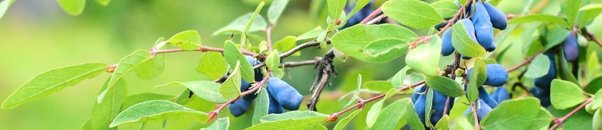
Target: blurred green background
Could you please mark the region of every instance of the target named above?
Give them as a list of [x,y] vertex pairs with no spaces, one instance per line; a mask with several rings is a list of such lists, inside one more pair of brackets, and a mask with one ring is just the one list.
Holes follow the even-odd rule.
[[[159,37],[169,37],[178,32],[191,29],[199,31],[204,45],[216,47],[221,47],[227,36],[212,36],[211,34],[237,17],[254,10],[258,0],[112,0],[108,6],[102,6],[91,0],[88,0],[84,13],[79,16],[70,16],[63,12],[55,0],[17,0],[0,21],[0,97],[2,101],[22,84],[38,74],[54,68],[92,62],[113,64],[126,55],[137,49],[149,49]],[[9,130],[19,130],[58,129],[63,130],[80,129],[85,120],[89,118],[92,107],[102,83],[110,75],[104,74],[54,94],[44,97],[11,110],[0,110],[0,129]],[[200,54],[196,52],[168,53],[166,59],[166,68],[162,75],[152,80],[142,80],[132,75],[125,76],[130,94],[150,92],[172,95],[179,95],[184,88],[165,88],[155,89],[154,86],[174,81],[206,80],[206,77],[196,72]],[[364,80],[386,80],[403,67],[403,59],[399,58],[391,63],[374,65],[349,59],[345,62],[337,60],[335,65],[339,74],[328,89],[332,90],[341,87],[354,88],[357,74],[362,74]],[[311,1],[324,1],[322,0],[291,0],[274,31],[273,42],[290,35],[296,36],[323,24],[323,15],[310,14]],[[288,69],[284,78],[306,96],[313,79],[313,65]],[[528,0],[502,0],[499,7],[508,13],[518,14]],[[335,100],[325,98],[318,107],[322,113],[329,113],[340,109]],[[284,61],[294,61],[310,59],[314,56],[323,55],[324,50],[305,49],[302,56],[288,58]],[[590,28],[598,36],[602,36],[602,19],[598,18]],[[548,13],[555,14],[559,8],[559,1],[551,0]],[[506,67],[522,61],[522,56],[515,56],[507,59]],[[145,127],[151,129],[161,129],[161,122],[155,122]],[[249,124],[238,124],[234,122],[230,125],[236,128],[244,127]],[[513,51],[520,51],[520,47],[514,47]],[[225,110],[220,115],[230,115]],[[136,125],[124,127],[136,129]],[[385,0],[377,0],[379,4]],[[181,129],[169,127],[165,129]],[[262,15],[268,9],[264,8]],[[332,103],[328,106],[323,105]]]

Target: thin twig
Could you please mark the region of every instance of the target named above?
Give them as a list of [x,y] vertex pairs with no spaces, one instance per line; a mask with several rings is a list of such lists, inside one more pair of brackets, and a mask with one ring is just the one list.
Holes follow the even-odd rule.
[[529,11],[530,14],[534,14],[540,12],[545,6],[546,8],[546,6],[549,2],[549,0],[541,0],[533,9]]
[[597,39],[597,38],[594,34],[589,32],[586,28],[582,28],[582,31],[581,32],[584,37],[589,41],[590,41],[597,43],[601,48],[602,46],[602,41],[601,43],[599,39]]
[[267,47],[269,51],[272,51],[272,37],[271,39],[272,35],[272,31],[273,27],[271,24],[266,28],[266,36],[267,40],[266,38],[267,43]]
[[382,13],[382,11],[381,7],[379,7],[370,14],[359,23],[362,24],[366,24],[373,19]]
[[480,130],[481,129],[479,124],[477,112],[477,106],[476,106],[478,101],[475,102],[474,101],[472,105],[471,105],[473,117],[474,119],[474,123],[476,130]]
[[267,76],[260,81],[256,83],[248,90],[241,93],[236,97],[218,106],[218,107],[208,114],[209,116],[207,123],[212,121],[216,118],[220,111],[229,105],[234,102],[238,99],[244,96],[251,94],[253,94],[261,88],[262,88],[263,84],[269,79],[269,76]]
[[529,64],[536,56],[542,53],[543,53],[543,51],[539,51],[537,52],[533,55],[524,60],[523,62],[508,69],[505,71],[510,72],[515,71],[519,69],[519,68]]
[[589,98],[587,99],[580,105],[564,116],[560,118],[554,120],[554,125],[548,130],[553,130],[557,128],[564,123],[564,121],[568,119],[568,118],[576,113],[580,110],[584,108],[585,106],[591,102],[592,102],[593,98]]

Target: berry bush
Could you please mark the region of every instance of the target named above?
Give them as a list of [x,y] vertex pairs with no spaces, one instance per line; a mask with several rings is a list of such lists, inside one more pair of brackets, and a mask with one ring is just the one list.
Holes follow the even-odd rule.
[[[140,125],[140,129],[144,129],[147,122],[162,121],[164,126],[172,124],[174,118],[188,119],[189,123],[180,129],[377,129],[441,129],[480,130],[587,129],[602,130],[602,81],[598,50],[602,44],[592,32],[589,26],[602,11],[602,4],[588,0],[526,0],[527,4],[520,13],[506,13],[495,5],[507,0],[311,0],[325,16],[322,25],[297,36],[288,36],[276,41],[272,35],[274,28],[287,28],[278,24],[280,17],[286,10],[289,0],[259,1],[254,11],[243,15],[216,31],[213,35],[227,35],[222,47],[205,46],[197,30],[188,30],[177,33],[167,39],[161,38],[147,49],[137,50],[113,64],[97,63],[87,63],[49,70],[26,82],[5,99],[1,109],[12,109],[72,86],[84,80],[102,75],[109,75],[93,102],[92,115],[84,124],[82,129],[117,129],[129,125]],[[131,96],[126,91],[126,75],[133,74],[142,79],[152,80],[163,72],[165,66],[164,53],[199,52],[201,59],[196,71],[209,78],[185,82],[173,82],[155,86],[154,92],[166,87],[181,87],[183,92],[175,97],[146,93]],[[390,70],[395,75],[381,75],[377,78],[366,78],[360,74],[337,76],[357,68],[339,68],[335,66],[359,63],[371,65],[365,71],[376,71],[385,63],[392,63],[402,69]],[[298,80],[291,76],[296,74],[287,70],[300,66],[314,66],[313,80],[300,82],[310,88],[309,93],[302,93],[299,86],[293,86],[288,82]],[[70,15],[80,15],[85,7],[85,0],[58,0],[59,5]],[[0,1],[0,17],[4,13],[15,0]],[[336,87],[337,82],[350,83],[352,87]],[[311,59],[290,58],[300,55],[310,55]],[[96,0],[104,6],[111,0]]]

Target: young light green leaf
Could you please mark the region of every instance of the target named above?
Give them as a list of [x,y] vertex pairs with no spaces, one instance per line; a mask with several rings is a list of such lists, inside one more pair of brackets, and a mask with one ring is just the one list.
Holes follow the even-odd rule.
[[[379,63],[383,63],[388,62],[398,57],[403,54],[402,50],[407,47],[407,43],[415,39],[416,35],[415,33],[408,29],[397,25],[387,24],[381,25],[358,25],[345,29],[340,32],[336,33],[331,40],[335,48],[340,51],[350,56],[362,61],[368,62]],[[377,44],[387,44],[386,46],[398,49],[387,49],[381,51],[389,51],[387,52],[383,52],[376,57],[374,57],[368,54],[366,49],[369,45],[375,43],[373,42],[384,39],[400,39],[398,40],[387,40],[393,43],[386,43],[380,42]],[[371,52],[376,52],[376,50],[371,48]]]
[[[116,84],[112,88],[107,91],[106,98],[100,103],[95,103],[92,109],[92,115],[90,119],[89,126],[90,130],[108,130],[111,122],[117,115],[121,111],[122,107],[127,95],[127,89],[124,82],[122,80],[118,80]],[[102,88],[106,88],[109,80],[107,79]]]
[[134,105],[145,101],[154,100],[165,100],[174,99],[175,97],[170,95],[166,95],[153,93],[140,93],[142,94],[137,94],[131,95],[126,97],[121,108],[124,109]]
[[474,40],[470,37],[465,28],[465,25],[461,22],[456,22],[451,29],[452,29],[452,44],[455,49],[461,54],[465,56],[474,57],[480,57],[485,55],[486,53],[485,49]]
[[478,87],[481,87],[484,83],[486,79],[487,75],[486,66],[482,59],[480,58],[475,58],[475,63],[472,69],[472,73],[468,76],[470,76],[469,79],[470,82],[468,84],[467,92],[466,96],[469,102],[474,102],[479,96]]
[[15,0],[2,0],[4,1],[0,2],[0,18],[2,18],[6,12],[8,10],[9,6],[13,4]]
[[566,18],[567,20],[569,25],[575,25],[578,20],[577,20],[579,13],[579,8],[581,8],[582,0],[568,0],[563,2],[561,10],[561,16],[567,17]]
[[301,129],[311,127],[315,124],[324,121],[329,116],[324,114],[311,111],[293,111],[280,114],[270,114],[265,116],[260,119],[261,123],[257,125],[247,128],[247,130],[255,130],[278,129]]
[[400,45],[400,43],[406,43],[407,41],[395,38],[386,38],[384,39],[379,39],[372,42],[364,49],[365,51],[364,53],[370,56],[371,57],[379,57],[388,55],[390,53],[397,53],[401,54],[407,52],[409,46],[405,45]]
[[[406,56],[405,61],[407,65],[408,66],[426,75],[433,76],[439,75],[439,66],[440,57],[441,43],[440,39],[438,37],[434,36],[435,37],[432,37],[428,43],[422,44],[411,50],[410,50]],[[429,58],[429,60],[424,60],[425,56]]]
[[403,68],[394,75],[390,80],[393,87],[394,88],[398,89],[402,87],[404,78],[407,73],[407,71],[411,69],[409,66],[406,66]]
[[191,91],[198,97],[206,100],[211,102],[222,103],[227,101],[227,99],[222,96],[220,88],[220,84],[216,83],[212,81],[191,81],[189,82],[174,82],[162,85],[157,86],[156,88],[163,87],[185,87]]
[[592,119],[593,128],[594,130],[598,130],[602,129],[602,112],[599,111],[602,111],[601,109],[598,109],[594,114],[593,118]]
[[376,122],[382,110],[383,105],[384,101],[385,100],[380,100],[372,105],[366,116],[366,119],[365,119],[367,127],[370,128],[372,128]]
[[579,9],[581,16],[580,14],[579,23],[580,27],[583,27],[588,25],[592,23],[594,19],[602,13],[602,4],[588,4]]
[[388,91],[393,88],[391,82],[385,81],[370,81],[363,84],[363,87],[369,90],[375,91],[381,93],[387,92]]
[[540,130],[544,129],[548,129],[549,125],[550,124],[552,120],[552,116],[545,108],[541,107],[540,107],[538,113],[532,121],[530,121],[530,125],[531,124],[527,129],[532,130],[538,129]]
[[445,130],[449,129],[449,126],[450,120],[448,115],[443,115],[443,116],[438,122],[435,126],[435,129],[440,130]]
[[164,100],[151,100],[134,105],[126,109],[117,115],[117,116],[110,125],[110,127],[115,127],[124,124],[138,122],[144,122],[150,120],[157,120],[166,119],[172,117],[186,116],[190,116],[194,117],[200,121],[204,121],[208,119],[208,117],[206,113],[192,109],[170,101]]
[[297,36],[296,40],[299,41],[303,40],[314,39],[318,37],[323,31],[324,33],[324,29],[321,28],[323,27],[317,27],[313,29],[298,36]]
[[178,33],[172,36],[172,37],[167,40],[168,44],[180,48],[184,50],[193,50],[198,48],[199,47],[200,47],[201,42],[201,38],[197,31],[195,30],[187,30]]
[[379,114],[378,118],[376,119],[376,123],[370,128],[369,129],[379,130],[383,130],[396,129],[397,125],[402,118],[404,117],[408,107],[405,107],[410,104],[411,104],[411,102],[408,98],[404,98],[396,101],[392,103],[386,107],[380,112],[385,114]]
[[553,107],[561,110],[569,108],[579,104],[584,101],[585,101],[586,97],[583,94],[583,90],[577,85],[568,81],[566,81],[558,79],[554,79],[551,84],[551,87],[550,100]]
[[138,66],[151,58],[149,52],[145,50],[138,50],[125,57],[120,60],[111,77],[108,84],[108,87],[101,92],[98,97],[96,101],[100,103],[103,99],[106,92],[106,90],[110,89],[116,81],[122,78],[128,73],[133,70],[137,68]]
[[500,130],[506,130],[510,129],[514,130],[525,129],[531,125],[527,122],[533,121],[537,115],[540,108],[539,104],[539,100],[531,97],[527,98],[507,100],[507,101],[502,102],[495,108],[482,120],[480,124],[482,125],[483,129]]
[[444,21],[440,14],[432,7],[427,3],[422,1],[416,0],[389,0],[383,4],[382,9],[383,13],[393,19],[403,24],[413,28],[426,28],[431,27]]
[[94,77],[102,72],[106,69],[107,65],[99,63],[90,63],[86,64],[83,64],[54,69],[43,73],[35,77],[24,84],[6,98],[2,104],[1,109],[11,109],[23,104],[59,91],[67,87],[73,86],[83,80]]
[[517,24],[533,22],[540,22],[556,24],[560,25],[564,27],[569,27],[569,25],[566,21],[561,18],[557,16],[546,14],[534,14],[532,15],[527,15],[511,19],[508,23],[511,24]]
[[268,10],[267,15],[270,23],[272,24],[276,24],[277,22],[277,21],[286,7],[289,1],[290,0],[273,0]]
[[112,0],[96,0],[96,2],[103,6],[107,6],[110,2]]
[[350,114],[338,122],[333,129],[334,130],[342,130],[347,126],[350,121],[354,119],[360,111],[359,109],[357,110],[355,110]]
[[427,85],[437,91],[442,93],[442,94],[454,97],[458,97],[463,95],[464,93],[464,91],[462,87],[456,82],[446,77],[440,76],[425,76],[425,81]]
[[[246,14],[241,16],[236,19],[224,27],[223,27],[219,29],[211,35],[227,34],[233,32],[241,33],[245,30],[246,24],[250,22],[252,15],[253,17],[253,13],[248,13]],[[257,14],[260,17],[256,17],[254,21],[251,25],[247,32],[253,32],[265,30],[267,26],[267,24],[265,20],[261,15]]]
[[68,14],[74,16],[80,15],[83,11],[85,6],[86,0],[57,0],[57,1],[62,9]]
[[228,65],[225,59],[220,52],[205,52],[201,54],[200,62],[197,68],[197,72],[199,72],[207,76],[213,80],[216,80],[224,76],[227,72],[228,71],[227,66]]
[[345,10],[343,10],[346,4],[347,0],[328,0],[326,1],[329,14],[330,17],[336,20],[340,20],[339,19],[341,15],[344,11]]
[[430,4],[443,18],[450,18],[452,17],[458,12],[459,8],[453,0],[439,0],[441,1],[437,1]]
[[602,105],[602,90],[598,90],[598,92],[596,92],[591,103],[586,106],[587,109],[594,110],[599,109]]
[[530,78],[538,78],[543,76],[547,74],[549,69],[550,69],[550,61],[548,57],[540,54],[541,55],[536,56],[533,60],[529,65],[527,71],[524,76]]
[[280,59],[278,51],[272,51],[272,53],[271,51],[265,61],[265,63],[269,70],[271,70],[275,72],[280,72],[279,66],[280,64]]
[[296,46],[297,38],[294,36],[288,36],[280,40],[275,42],[272,47],[274,48],[272,49],[278,50],[280,52],[285,52],[295,47]]
[[[241,92],[240,93],[241,80],[240,67],[239,62],[237,62],[233,70],[228,78],[223,82],[219,88],[219,91],[224,98],[227,99],[231,99],[235,98],[239,96]],[[253,81],[251,80],[246,80],[249,81]]]
[[254,106],[254,110],[252,120],[252,124],[254,125],[260,123],[260,120],[262,116],[268,115],[269,105],[269,96],[266,89],[264,88],[262,88],[259,93],[257,97],[254,101],[255,102]]
[[156,77],[162,73],[165,67],[165,56],[163,55],[156,55],[153,57],[149,57],[143,60],[135,69],[136,75],[139,77],[143,79],[151,79]]
[[228,40],[224,45],[224,56],[226,60],[230,66],[231,67],[235,66],[239,61],[240,65],[240,69],[242,78],[243,79],[247,81],[254,81],[254,72],[253,67],[246,59],[244,55],[240,52],[236,46],[232,41]]
[[205,128],[200,129],[202,130],[228,130],[230,123],[229,117],[223,117],[218,119],[210,125]]

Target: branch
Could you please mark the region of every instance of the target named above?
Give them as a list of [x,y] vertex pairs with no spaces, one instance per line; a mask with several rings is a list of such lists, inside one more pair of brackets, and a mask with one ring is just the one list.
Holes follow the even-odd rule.
[[602,46],[602,41],[601,43],[599,39],[597,39],[597,38],[594,34],[589,32],[586,28],[583,28],[581,32],[584,37],[589,41],[591,41],[597,43],[601,48]]
[[258,91],[269,78],[270,77],[265,77],[260,81],[256,83],[248,90],[241,93],[235,98],[228,101],[220,105],[214,110],[208,114],[209,116],[208,121],[206,122],[210,122],[214,120],[217,116],[220,111],[234,102],[241,97],[244,96],[251,94],[253,94]]
[[591,102],[592,102],[593,98],[589,97],[591,98],[586,99],[583,103],[564,116],[560,118],[554,120],[554,125],[548,130],[553,130],[557,128],[566,120],[571,116],[578,112],[578,111],[582,109],[588,104]]
[[370,21],[374,19],[379,15],[383,12],[382,11],[381,7],[379,7],[370,14],[359,23],[362,24],[366,24]]
[[[205,46],[202,46],[198,48],[193,50],[184,50],[179,48],[171,49],[157,50],[153,50],[149,53],[154,54],[172,53],[175,52],[192,51],[208,52],[209,51],[218,52],[222,52],[222,54],[224,50],[221,48],[217,48]],[[240,51],[245,55],[253,56],[257,54],[254,53],[249,51],[243,50]]]
[[[335,121],[339,118],[337,117],[351,110],[356,108],[358,109],[362,109],[365,103],[368,103],[382,98],[387,94],[381,94],[365,100],[361,100],[357,102],[357,103],[342,110],[338,112],[330,114],[330,116],[325,120],[329,122]],[[425,83],[424,79],[423,81],[418,82],[402,88],[397,91],[399,92],[403,92],[410,89],[417,87]]]
[[318,61],[315,67],[316,71],[317,69],[317,73],[315,76],[314,81],[310,89],[310,92],[312,92],[312,96],[310,101],[307,104],[309,110],[312,111],[317,111],[317,110],[316,106],[320,96],[324,88],[328,82],[331,76],[336,74],[336,71],[332,63],[335,56],[334,53],[334,49],[332,49],[321,59],[323,60]]
[[477,109],[476,102],[478,102],[478,100],[476,100],[471,106],[473,116],[474,120],[475,129],[478,130],[480,130],[481,129],[479,124],[478,117],[477,112],[478,114]]
[[529,64],[536,56],[544,52],[543,51],[543,50],[536,52],[535,54],[531,56],[526,59],[521,63],[510,68],[505,71],[510,72],[518,70],[519,68]]
[[530,11],[529,12],[530,14],[534,14],[540,12],[549,2],[549,0],[542,0]]

